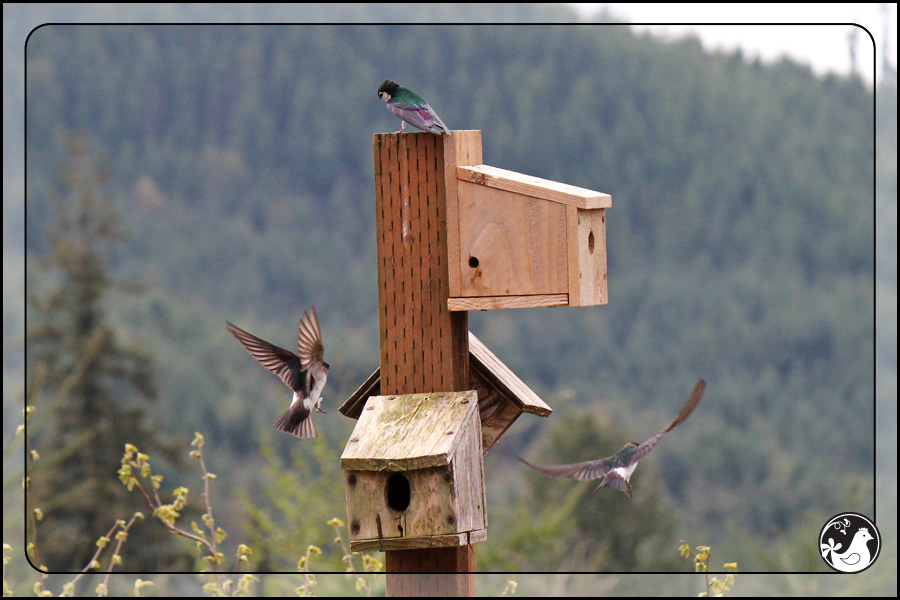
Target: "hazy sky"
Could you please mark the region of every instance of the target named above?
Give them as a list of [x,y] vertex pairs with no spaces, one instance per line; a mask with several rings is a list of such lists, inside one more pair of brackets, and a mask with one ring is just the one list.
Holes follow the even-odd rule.
[[[889,61],[895,68],[897,63],[897,4],[862,4],[636,4],[572,4],[583,15],[593,14],[605,7],[612,15],[634,23],[650,23],[663,24],[634,26],[639,31],[650,30],[656,35],[675,37],[694,31],[707,48],[743,49],[747,57],[758,56],[768,63],[786,53],[796,60],[810,64],[816,73],[822,74],[830,70],[845,74],[850,71],[850,48],[851,36],[856,51],[857,71],[871,82],[874,57],[880,79],[883,47],[885,36],[885,22],[889,25],[888,39]],[[856,23],[865,27],[875,39],[877,50],[873,50],[872,42],[865,30],[846,25],[823,25],[827,23],[839,24]],[[817,25],[747,25],[743,23],[822,23]],[[707,25],[698,23],[736,23],[741,25]],[[671,25],[671,23],[696,23],[692,25]]]

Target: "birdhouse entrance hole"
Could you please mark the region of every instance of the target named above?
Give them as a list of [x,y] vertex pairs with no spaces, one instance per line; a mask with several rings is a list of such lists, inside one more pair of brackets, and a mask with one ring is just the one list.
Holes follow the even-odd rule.
[[410,485],[408,479],[402,474],[398,472],[389,477],[387,483],[387,501],[390,508],[398,512],[403,512],[409,507],[411,496]]

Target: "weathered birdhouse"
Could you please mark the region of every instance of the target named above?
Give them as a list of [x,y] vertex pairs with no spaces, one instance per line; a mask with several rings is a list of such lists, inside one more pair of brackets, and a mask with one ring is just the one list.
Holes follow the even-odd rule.
[[607,266],[605,209],[611,207],[611,195],[517,173],[482,164],[457,167],[457,194],[448,194],[449,310],[454,311],[553,306],[587,306],[607,303]]
[[345,473],[346,491],[351,543],[351,551],[386,550],[463,546],[486,539],[487,518],[482,455],[482,440],[477,398],[475,391],[441,392],[369,397],[341,458],[341,466]]
[[[552,413],[552,409],[488,349],[472,332],[468,332],[469,346],[469,388],[477,393],[482,439],[481,447],[485,454],[501,436],[523,412],[545,417]],[[381,376],[379,367],[339,409],[341,413],[350,418],[359,419],[368,398],[381,395]]]
[[[474,595],[474,542],[485,540],[487,526],[482,455],[523,412],[548,416],[552,410],[468,331],[468,311],[502,308],[597,305],[607,303],[605,209],[612,205],[608,195],[483,165],[480,130],[454,130],[450,136],[427,133],[374,134],[376,254],[378,274],[380,366],[341,408],[343,414],[358,420],[341,460],[345,475],[352,551],[385,549],[388,595],[447,596]],[[449,578],[406,578],[399,573],[460,573]]]

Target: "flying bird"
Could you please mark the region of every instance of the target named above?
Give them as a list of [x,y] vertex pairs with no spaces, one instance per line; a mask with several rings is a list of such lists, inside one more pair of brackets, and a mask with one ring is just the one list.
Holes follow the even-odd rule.
[[634,442],[628,443],[614,455],[600,459],[564,465],[535,465],[519,456],[519,460],[535,470],[551,477],[585,480],[602,479],[599,485],[592,495],[596,494],[602,487],[610,487],[623,493],[628,498],[632,498],[632,488],[630,478],[640,460],[649,454],[663,436],[687,418],[700,402],[705,389],[706,383],[703,379],[699,379],[693,391],[676,418],[663,429],[640,445]]
[[411,124],[419,129],[436,134],[444,133],[451,135],[450,131],[436,113],[425,100],[410,90],[402,87],[390,80],[385,80],[378,90],[378,97],[385,101],[389,110],[403,121],[399,133],[403,132],[407,123]]
[[227,328],[258,362],[271,372],[279,376],[282,380],[294,393],[289,409],[272,423],[275,428],[300,438],[316,438],[317,434],[311,414],[313,408],[322,413],[327,412],[320,408],[322,391],[325,385],[330,364],[323,361],[323,348],[320,329],[315,309],[311,306],[308,315],[305,311],[299,322],[298,339],[299,356],[290,351],[272,344],[244,331],[227,321]]

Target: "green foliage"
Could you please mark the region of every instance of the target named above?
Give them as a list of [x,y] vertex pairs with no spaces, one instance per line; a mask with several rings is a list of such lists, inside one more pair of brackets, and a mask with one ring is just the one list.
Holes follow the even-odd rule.
[[682,539],[679,549],[682,558],[692,557],[694,562],[695,572],[700,573],[704,573],[705,579],[705,591],[699,594],[700,597],[708,597],[711,595],[717,597],[723,597],[725,591],[729,591],[735,582],[735,577],[734,573],[737,573],[737,562],[725,563],[722,567],[728,571],[723,582],[717,577],[709,578],[708,573],[710,553],[710,547],[706,546],[700,546],[696,547],[696,552]]
[[[662,550],[672,535],[675,522],[670,510],[663,506],[662,490],[657,478],[644,477],[652,457],[641,462],[631,480],[635,493],[632,499],[606,489],[593,496],[598,481],[588,482],[550,478],[530,470],[523,472],[529,491],[520,501],[514,519],[519,525],[507,525],[502,540],[491,550],[497,554],[497,546],[512,555],[509,560],[490,564],[491,568],[511,570],[515,567],[538,571],[580,571],[597,572],[671,569],[674,565],[670,556]],[[589,411],[567,411],[555,426],[550,429],[533,460],[542,464],[563,464],[583,461],[613,454],[629,440],[623,439],[622,428],[608,422],[601,422]]]
[[[109,276],[107,265],[112,246],[125,240],[108,186],[108,168],[94,156],[85,138],[76,136],[68,139],[68,161],[60,171],[61,189],[53,204],[53,224],[46,234],[52,252],[43,260],[35,262],[32,274],[39,283],[29,289],[30,316],[27,361],[32,380],[28,401],[50,417],[29,429],[30,458],[29,503],[36,518],[29,522],[29,536],[35,540],[30,555],[34,562],[56,572],[79,568],[89,560],[88,545],[118,512],[122,518],[131,511],[122,491],[111,485],[108,475],[115,470],[116,455],[129,439],[174,456],[162,437],[152,433],[144,419],[144,403],[156,398],[150,358],[138,349],[122,345],[105,317],[105,301],[111,290],[124,284]],[[155,559],[160,564],[177,563],[180,554],[172,546],[144,551],[140,560]],[[139,541],[138,548],[149,541],[162,542],[152,537]],[[46,460],[37,462],[42,452]]]
[[[174,499],[170,504],[164,504],[160,495],[162,476],[153,474],[149,456],[130,443],[126,444],[120,463],[119,479],[129,492],[136,490],[144,497],[152,513],[167,532],[195,543],[201,573],[208,573],[210,579],[201,587],[204,593],[214,596],[249,596],[253,583],[260,583],[260,579],[249,573],[240,574],[241,567],[250,565],[251,547],[245,544],[238,545],[233,566],[226,564],[221,544],[229,535],[215,523],[209,484],[217,477],[207,470],[203,454],[204,436],[196,431],[190,456],[198,460],[203,473],[204,489],[200,496],[204,499],[206,512],[202,516],[205,530],[192,520],[190,532],[181,528],[177,522],[188,503],[189,489],[182,486],[172,492]],[[144,519],[142,512],[136,512],[128,522],[117,520],[111,529],[96,541],[92,558],[75,578],[64,583],[61,596],[75,596],[78,582],[94,569],[100,571],[102,554],[116,540],[103,580],[93,589],[100,596],[110,596],[111,576],[116,566],[123,565],[123,547],[135,522]],[[338,546],[339,561],[345,568],[346,576],[344,585],[332,579],[326,589],[346,595],[350,586],[370,597],[378,590],[379,576],[384,567],[384,563],[368,554],[359,557],[362,569],[358,571],[343,535],[344,522],[334,517],[325,524],[334,529],[336,535],[332,544]],[[297,563],[297,570],[303,574],[303,584],[294,591],[303,596],[315,595],[312,589],[319,583],[309,569],[314,555],[323,556],[323,551],[312,543]],[[44,588],[48,577],[46,567],[41,567],[33,591],[37,596],[52,596],[53,592]],[[4,596],[13,595],[11,585],[7,583],[6,568],[11,560],[12,545],[3,544]],[[135,579],[133,590],[134,596],[141,596],[145,587],[156,585],[151,581]],[[32,556],[38,555],[34,545],[29,545],[28,554]]]
[[[63,157],[62,131],[85,130],[107,155],[119,204],[134,235],[110,264],[118,274],[141,275],[151,288],[144,298],[108,298],[105,317],[157,355],[162,406],[150,409],[162,433],[186,436],[203,429],[231,465],[218,481],[228,490],[260,490],[263,464],[256,451],[277,409],[255,410],[288,399],[281,383],[265,380],[223,334],[223,320],[257,323],[262,336],[296,322],[299,308],[315,301],[320,313],[331,370],[325,401],[345,399],[378,365],[377,302],[373,237],[371,132],[396,130],[397,121],[374,96],[377,84],[388,76],[424,94],[453,129],[483,129],[486,163],[611,193],[615,202],[608,214],[610,305],[583,309],[500,311],[470,315],[471,327],[524,381],[545,396],[569,388],[577,397],[566,410],[610,405],[642,431],[699,375],[711,383],[696,423],[635,476],[646,499],[667,493],[683,518],[717,536],[731,525],[762,535],[783,534],[808,510],[840,505],[852,494],[847,475],[864,487],[872,481],[874,248],[892,258],[896,249],[896,87],[878,89],[879,114],[872,112],[873,93],[854,77],[818,77],[790,60],[767,66],[736,53],[706,53],[695,39],[664,42],[620,26],[421,26],[175,27],[53,25],[32,34],[24,67],[28,76],[27,249],[35,256],[48,256],[53,247],[41,234],[53,219],[51,167]],[[496,504],[504,497],[489,494],[490,510],[506,515],[535,515],[532,533],[547,532],[547,553],[573,530],[537,505]],[[543,18],[542,7],[440,6],[437,14],[451,21],[469,17],[486,21]],[[402,7],[316,7],[309,19],[411,17]],[[896,269],[889,266],[878,275],[878,297],[889,320],[896,301]],[[530,455],[544,439],[513,437],[521,418],[494,451]],[[878,345],[880,373],[895,372],[896,341],[886,326]],[[872,124],[878,117],[878,197],[872,206]],[[242,517],[235,492],[223,501],[222,517],[233,529]],[[332,413],[316,424],[335,440],[350,428]],[[207,7],[171,7],[180,20],[209,14]],[[234,19],[260,16],[259,8],[225,7]],[[886,399],[877,427],[888,427],[897,408]],[[641,550],[623,548],[627,563],[646,568]],[[250,503],[275,504],[271,499],[246,491]],[[648,473],[656,473],[666,486],[655,490]],[[319,542],[298,535],[296,549]],[[270,444],[276,456],[287,446],[284,440]],[[52,286],[41,276],[30,287]],[[501,560],[514,565],[520,550]]]
[[264,468],[268,485],[257,493],[246,490],[241,491],[242,502],[247,515],[244,525],[251,546],[256,548],[260,571],[290,571],[297,566],[298,554],[310,545],[323,549],[321,557],[316,561],[323,564],[322,570],[344,572],[347,567],[343,560],[345,553],[335,551],[330,534],[322,525],[339,515],[345,514],[345,486],[339,458],[329,446],[326,437],[320,433],[320,437],[303,444],[295,444],[288,461],[276,454],[267,440],[260,446],[260,454],[265,461]]

